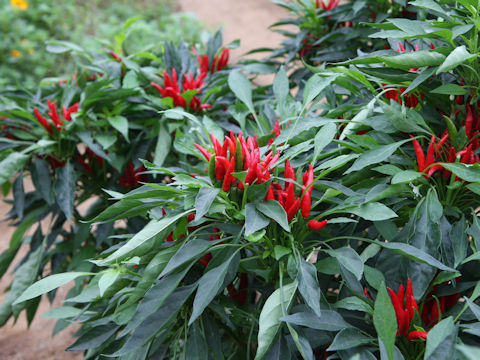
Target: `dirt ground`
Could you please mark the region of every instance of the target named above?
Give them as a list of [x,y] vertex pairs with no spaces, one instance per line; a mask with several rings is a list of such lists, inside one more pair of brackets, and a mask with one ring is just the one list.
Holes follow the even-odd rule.
[[[209,29],[223,28],[224,42],[228,43],[236,39],[241,39],[241,48],[232,52],[232,61],[236,60],[245,53],[255,48],[264,47],[273,47],[281,42],[281,36],[268,30],[268,26],[287,15],[285,10],[265,0],[177,0],[181,10],[195,13],[199,19],[203,20]],[[64,349],[73,342],[75,329],[69,328],[59,333],[52,340],[51,335],[56,320],[46,319],[40,316],[51,308],[61,306],[61,298],[66,294],[66,289],[60,289],[59,295],[52,306],[44,297],[41,303],[31,327],[27,328],[25,313],[21,314],[16,324],[11,319],[4,327],[0,328],[0,360],[57,360],[82,359],[82,352],[65,352]],[[0,252],[7,248],[13,229],[8,223],[0,222],[0,231],[2,237],[0,243]],[[5,277],[0,280],[0,302],[4,297],[3,292],[11,280],[11,268]],[[9,208],[7,204],[0,203],[0,220],[4,217]]]

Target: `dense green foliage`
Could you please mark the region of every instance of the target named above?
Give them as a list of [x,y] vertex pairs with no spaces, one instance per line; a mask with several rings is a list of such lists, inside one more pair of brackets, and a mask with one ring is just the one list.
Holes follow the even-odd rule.
[[38,0],[2,0],[0,4],[0,32],[2,39],[0,46],[0,87],[10,86],[34,88],[42,78],[49,76],[67,75],[76,69],[71,57],[55,55],[49,52],[47,44],[53,44],[57,41],[68,41],[73,42],[86,49],[100,52],[115,46],[117,52],[119,44],[117,37],[125,21],[134,14],[143,19],[128,29],[125,40],[122,44],[129,53],[149,49],[149,51],[156,50],[163,42],[168,40],[177,43],[183,38],[198,42],[202,28],[197,19],[185,14],[172,14],[173,3],[169,0],[137,1],[128,0],[114,1],[84,1],[68,0],[64,1]]
[[[52,44],[51,52],[74,54],[82,66],[75,79],[45,84],[35,95],[28,91],[2,91],[0,105],[2,123],[0,184],[14,195],[10,217],[18,223],[9,249],[0,255],[0,270],[4,274],[23,242],[30,250],[15,269],[15,279],[0,309],[1,324],[24,309],[32,321],[40,296],[74,280],[64,305],[43,315],[58,319],[57,332],[72,322],[81,323],[77,341],[67,350],[84,350],[86,359],[297,359],[478,359],[480,277],[476,269],[480,256],[480,182],[479,1],[470,0],[454,2],[364,0],[346,3],[299,0],[280,4],[292,11],[293,19],[282,22],[298,25],[298,33],[289,32],[282,48],[273,50],[265,60],[240,66],[228,64],[229,47],[218,32],[206,42],[167,43],[157,50],[128,49],[120,43],[110,51],[88,51],[66,42]],[[253,88],[251,79],[269,70],[276,75],[272,84]],[[31,177],[36,191],[26,192],[24,184]],[[126,34],[134,23],[129,21],[120,34]]]

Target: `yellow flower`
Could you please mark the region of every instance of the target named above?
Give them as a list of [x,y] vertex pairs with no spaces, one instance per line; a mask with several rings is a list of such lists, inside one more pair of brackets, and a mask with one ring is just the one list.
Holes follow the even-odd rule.
[[35,50],[31,48],[29,50],[28,48],[28,52],[31,56],[32,55],[35,53]]
[[27,1],[25,0],[10,0],[10,3],[12,7],[17,8],[21,10],[27,10],[29,5]]
[[10,53],[11,56],[15,58],[17,58],[21,57],[21,55],[20,51],[16,50],[11,50]]
[[25,44],[29,41],[25,38],[23,38],[22,40],[21,38],[21,43],[24,44]]

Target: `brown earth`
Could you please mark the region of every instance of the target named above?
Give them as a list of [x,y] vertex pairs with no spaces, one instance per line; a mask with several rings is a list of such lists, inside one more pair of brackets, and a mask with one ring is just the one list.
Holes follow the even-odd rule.
[[[273,47],[279,44],[282,36],[269,31],[267,27],[287,15],[285,10],[271,3],[267,0],[178,0],[180,11],[186,11],[195,13],[199,19],[203,20],[209,29],[223,28],[224,44],[241,38],[241,48],[232,52],[232,61],[238,60],[245,53],[255,48],[264,47]],[[0,331],[0,360],[59,360],[82,359],[82,352],[64,352],[65,348],[74,341],[74,328],[70,327],[51,338],[52,331],[56,321],[39,316],[50,309],[61,305],[61,300],[66,293],[67,289],[60,289],[57,298],[51,306],[47,300],[43,298],[31,327],[29,328],[23,311],[15,325],[12,318]],[[7,248],[9,241],[14,229],[10,224],[3,222],[0,225],[0,233],[2,237],[0,243],[0,252]],[[11,274],[13,267],[11,267],[7,273],[0,281],[0,303],[4,297],[3,293],[12,279]],[[1,203],[0,208],[0,220],[9,211],[9,205]],[[15,265],[27,249],[23,249],[13,263]]]

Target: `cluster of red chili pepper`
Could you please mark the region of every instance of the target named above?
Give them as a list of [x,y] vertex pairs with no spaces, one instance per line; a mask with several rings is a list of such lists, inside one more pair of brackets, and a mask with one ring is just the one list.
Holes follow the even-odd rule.
[[[427,328],[430,328],[437,324],[439,316],[443,314],[455,305],[456,305],[460,297],[460,293],[456,293],[451,295],[441,296],[434,297],[435,293],[441,284],[442,285],[451,284],[451,281],[447,281],[443,283],[435,285],[430,292],[426,295],[427,300],[424,302],[421,315],[423,322]],[[457,283],[461,281],[461,279],[457,279]]]
[[[200,70],[201,75],[205,78],[210,70],[211,75],[212,74],[225,68],[228,63],[229,59],[229,48],[223,48],[218,56],[214,56],[211,64],[209,61],[209,56],[205,54],[203,55],[197,55],[197,60],[199,64]],[[192,50],[195,54],[195,50],[193,47]]]
[[[200,73],[195,79],[192,73],[184,74],[182,85],[182,90],[181,92],[175,68],[172,68],[172,77],[165,71],[163,71],[164,81],[164,87],[161,86],[152,81],[150,84],[158,90],[163,98],[169,97],[172,98],[174,106],[177,106],[187,108],[187,104],[186,101],[182,95],[189,90],[195,90],[196,93],[200,92],[203,85],[206,74]],[[201,104],[200,100],[197,96],[193,96],[188,105],[188,108],[195,111],[212,107],[208,104]]]
[[[387,287],[395,311],[398,327],[396,336],[407,336],[409,341],[419,339],[427,339],[428,331],[409,331],[415,312],[420,314],[418,305],[413,295],[411,280],[409,277],[407,284],[406,292],[402,283],[396,294],[391,288]],[[440,285],[450,283],[449,281],[435,285],[431,291],[427,295],[422,308],[421,317],[424,325],[426,329],[430,329],[438,322],[440,313],[442,314],[457,303],[460,296],[459,293],[446,296],[434,297],[436,291]],[[364,294],[369,298],[373,300],[368,293],[366,288],[364,288]]]
[[[57,132],[63,131],[63,121],[60,117],[55,103],[54,103],[47,99],[47,104],[50,110],[48,113],[49,117],[50,117]],[[46,118],[42,116],[35,106],[34,111],[36,117],[39,122],[49,134],[52,134],[54,130],[53,130],[51,125]],[[79,104],[75,102],[71,107],[67,108],[64,105],[62,109],[63,117],[66,121],[71,121],[71,114],[78,111]]]
[[[465,127],[465,131],[469,144],[458,152],[452,145],[446,144],[449,137],[448,129],[445,130],[439,142],[435,145],[436,138],[433,134],[428,146],[426,158],[422,147],[416,139],[412,140],[416,155],[418,167],[418,171],[423,172],[428,168],[427,173],[423,176],[427,179],[431,176],[438,170],[443,170],[443,176],[447,178],[452,174],[440,164],[435,164],[435,162],[441,160],[441,155],[445,153],[443,162],[455,163],[458,159],[460,163],[467,164],[480,163],[480,156],[474,152],[480,148],[479,136],[480,134],[480,115],[471,104],[465,105],[466,111],[465,121],[461,124]],[[477,105],[480,112],[480,101]],[[458,109],[456,116],[460,111]],[[457,182],[460,179],[456,178]],[[457,97],[457,104],[459,103]]]
[[413,294],[411,281],[409,277],[407,284],[406,293],[403,284],[399,287],[397,294],[389,287],[386,287],[390,295],[395,312],[398,326],[397,336],[408,336],[408,340],[421,339],[427,339],[427,332],[421,331],[413,331],[409,332],[410,325],[416,311],[419,314],[419,308]]
[[[214,149],[214,154],[196,143],[197,148],[209,162],[208,173],[213,182],[221,181],[223,191],[228,192],[232,186],[237,186],[240,190],[244,189],[245,184],[261,184],[267,182],[271,177],[271,167],[276,163],[280,156],[279,151],[274,155],[272,151],[268,152],[262,160],[260,156],[260,150],[255,138],[249,137],[246,141],[241,133],[236,137],[231,131],[230,136],[226,136],[223,145],[211,134],[211,138]],[[284,175],[285,182],[283,186],[276,182],[271,182],[264,200],[277,200],[284,209],[287,215],[288,221],[292,220],[300,209],[304,218],[308,218],[310,214],[314,175],[312,163],[302,176],[302,191],[296,195],[295,186],[296,176],[290,162],[285,160]],[[320,230],[326,225],[327,221],[310,220],[307,225],[312,230]],[[237,180],[233,174],[237,171],[247,171],[244,182]]]
[[278,120],[275,120],[274,127],[272,131],[273,135],[273,137],[267,141],[269,145],[273,144],[274,138],[278,137],[281,133],[281,129],[282,131],[280,124]]
[[329,0],[327,4],[324,3],[323,0],[315,0],[315,8],[321,8],[326,11],[331,10],[335,8],[339,5],[340,1],[341,0]]
[[434,164],[436,160],[440,157],[442,149],[449,136],[448,132],[443,135],[438,144],[435,144],[436,138],[433,134],[428,147],[426,158],[422,148],[418,141],[415,139],[412,140],[416,155],[417,159],[418,171],[422,172],[428,168],[427,173],[423,176],[427,179],[432,176],[434,172],[438,170],[443,169],[443,166],[439,164]]
[[265,200],[277,200],[285,210],[287,214],[288,221],[291,221],[301,208],[303,218],[307,218],[310,216],[311,202],[311,194],[313,190],[313,183],[314,177],[312,164],[309,165],[309,169],[303,174],[302,181],[302,191],[299,198],[296,197],[295,190],[295,183],[296,179],[294,170],[287,159],[284,168],[284,178],[292,181],[285,181],[284,187],[277,183],[272,183],[269,188],[266,195]]
[[[280,157],[279,152],[274,156],[271,150],[261,162],[260,151],[255,137],[248,137],[246,140],[241,133],[237,137],[230,131],[230,136],[226,136],[222,146],[215,136],[211,135],[214,151],[213,155],[200,145],[194,144],[203,155],[209,163],[208,173],[213,182],[222,181],[222,189],[227,193],[232,186],[238,186],[239,190],[244,190],[244,184],[260,184],[269,180],[271,176],[269,169]],[[246,177],[244,182],[237,180],[232,173],[237,171],[247,171]]]
[[95,155],[93,151],[89,148],[88,147],[83,155],[79,154],[78,153],[77,159],[79,163],[85,172],[89,174],[93,174],[93,158],[95,157],[97,163],[102,169],[104,166],[104,160],[101,156]]
[[142,165],[135,169],[132,162],[128,162],[125,170],[123,175],[119,179],[121,186],[127,188],[133,188],[138,187],[140,182],[147,182],[148,178],[147,174],[142,174],[142,172],[146,171],[145,167]]

